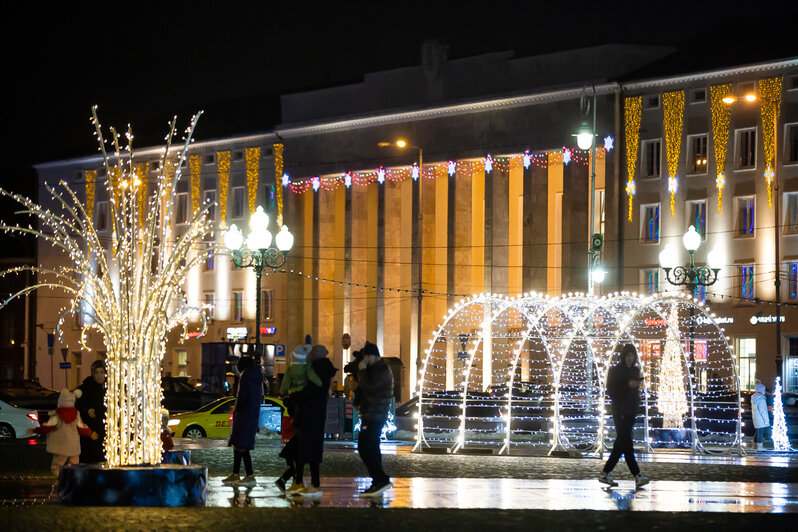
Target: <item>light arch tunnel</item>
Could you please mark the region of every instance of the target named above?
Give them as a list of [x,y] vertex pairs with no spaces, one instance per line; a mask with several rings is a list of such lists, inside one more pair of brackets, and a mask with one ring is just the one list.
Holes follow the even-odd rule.
[[514,298],[482,294],[461,301],[448,312],[431,339],[420,367],[415,451],[425,446],[447,447],[452,453],[471,448],[498,448],[499,453],[510,453],[512,449],[532,447],[598,453],[610,446],[614,435],[610,401],[605,392],[608,369],[617,362],[619,346],[630,342],[636,346],[643,375],[641,408],[634,434],[635,441],[650,451],[662,448],[683,448],[698,452],[742,452],[739,378],[727,337],[706,306],[679,292],[647,297],[624,292],[598,298],[577,293],[557,298],[529,293]]

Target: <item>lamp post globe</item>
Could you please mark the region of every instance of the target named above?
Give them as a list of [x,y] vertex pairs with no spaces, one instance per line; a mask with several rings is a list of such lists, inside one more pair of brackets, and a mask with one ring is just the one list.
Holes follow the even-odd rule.
[[594,139],[594,134],[593,130],[589,127],[586,121],[583,121],[577,134],[577,143],[578,147],[582,150],[587,150],[592,147]]
[[223,238],[225,247],[230,250],[238,250],[241,246],[243,242],[244,238],[242,234],[235,224],[232,224],[228,230],[225,233]]
[[685,248],[688,252],[694,253],[700,246],[701,242],[701,235],[696,231],[694,226],[691,225],[688,230],[683,236],[683,244]]
[[294,240],[294,236],[289,231],[286,225],[283,225],[278,233],[275,238],[275,242],[277,247],[280,251],[284,253],[288,251],[292,248]]

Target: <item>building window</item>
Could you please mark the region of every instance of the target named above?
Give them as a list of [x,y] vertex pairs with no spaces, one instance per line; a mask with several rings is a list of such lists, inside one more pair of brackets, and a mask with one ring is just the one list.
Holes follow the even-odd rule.
[[206,243],[204,246],[204,252],[205,256],[203,262],[203,272],[210,272],[214,270],[215,264],[215,257],[212,243]]
[[659,292],[659,268],[653,268],[651,269],[645,269],[641,271],[642,282],[643,286],[643,292],[649,295],[655,294]]
[[216,190],[211,189],[203,191],[203,204],[211,204],[208,210],[208,219],[212,222],[216,222],[216,213],[217,205],[215,204],[216,200]]
[[160,166],[160,162],[158,161],[152,161],[149,163],[149,167],[150,171],[155,171],[159,170]]
[[788,299],[793,301],[798,300],[798,262],[791,262],[786,264],[787,283],[787,287],[788,291],[787,295]]
[[233,291],[233,321],[239,322],[243,321],[243,291]]
[[687,225],[688,227],[692,225],[701,236],[704,241],[706,238],[706,200],[701,200],[699,201],[694,201],[689,203],[689,217]]
[[216,155],[212,153],[210,154],[206,154],[204,157],[204,164],[207,165],[211,165],[215,163],[216,161]]
[[245,200],[244,187],[235,187],[232,189],[233,201],[233,208],[232,219],[239,219],[244,217],[244,210]]
[[752,169],[756,168],[756,128],[735,130],[736,146],[736,169]]
[[185,224],[188,220],[188,193],[178,193],[175,197],[175,224]]
[[690,102],[695,104],[702,103],[706,103],[706,89],[696,89],[691,91]]
[[215,316],[215,296],[214,292],[204,292],[204,298],[205,312],[206,318],[209,323],[213,323]]
[[187,356],[187,350],[181,350],[176,350],[176,356],[178,368],[178,376],[187,376],[187,367],[188,363]]
[[689,174],[705,174],[707,171],[707,134],[688,136],[688,147],[689,151],[688,156],[688,162],[690,170]]
[[735,351],[737,358],[738,374],[741,390],[748,390],[750,391],[754,389],[756,372],[756,338],[735,338]]
[[754,197],[751,196],[747,197],[740,197],[736,198],[736,215],[737,219],[735,224],[736,228],[735,234],[738,236],[750,236],[754,235],[754,229],[755,207]]
[[233,159],[234,161],[238,161],[243,160],[244,156],[244,155],[243,151],[239,151],[241,150],[237,151],[234,151],[233,154]]
[[641,240],[645,243],[659,243],[660,221],[660,208],[659,204],[654,204],[650,205],[641,205],[642,214],[641,221],[642,225],[641,230]]
[[107,231],[109,228],[109,215],[108,202],[104,201],[100,201],[96,203],[96,219],[95,226],[97,231]]
[[264,188],[263,205],[266,212],[272,213],[276,211],[275,206],[275,192],[274,185],[266,185]]
[[790,163],[798,163],[798,123],[794,124],[787,124],[785,134],[785,162]]
[[262,307],[261,305],[262,317],[262,321],[269,321],[273,320],[273,290],[262,290],[261,295]]
[[740,265],[739,268],[740,290],[740,297],[744,300],[754,300],[754,265]]
[[784,205],[785,211],[784,228],[783,230],[785,234],[798,234],[798,193],[788,193],[784,195]]
[[660,105],[659,95],[653,95],[651,96],[644,97],[644,105],[645,109],[658,109]]
[[787,365],[785,375],[785,386],[784,391],[791,393],[798,393],[798,337],[791,337],[788,341],[788,356],[786,361]]
[[647,140],[642,142],[642,163],[643,177],[652,178],[659,178],[661,174],[660,172],[661,166],[661,139],[655,139],[653,140]]

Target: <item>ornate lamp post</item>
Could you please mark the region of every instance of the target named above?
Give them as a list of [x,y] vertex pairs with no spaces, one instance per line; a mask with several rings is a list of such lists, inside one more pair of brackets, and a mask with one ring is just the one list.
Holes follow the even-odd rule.
[[224,234],[223,242],[226,249],[230,250],[233,263],[239,268],[254,268],[256,275],[256,321],[255,350],[260,355],[261,292],[261,281],[262,273],[265,268],[277,269],[284,264],[289,250],[293,247],[294,237],[284,224],[274,238],[276,247],[271,247],[273,236],[268,229],[269,217],[259,205],[254,213],[250,217],[250,232],[246,238],[234,223]]

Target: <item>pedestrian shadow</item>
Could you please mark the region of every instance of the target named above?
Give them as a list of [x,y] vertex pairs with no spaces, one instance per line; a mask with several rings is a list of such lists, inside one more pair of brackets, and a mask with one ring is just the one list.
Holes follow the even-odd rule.
[[625,493],[620,491],[615,490],[610,487],[602,488],[610,497],[619,510],[626,511],[631,510],[632,499],[633,501],[637,490],[632,490]]

